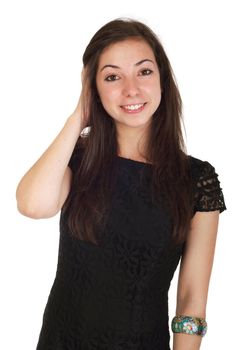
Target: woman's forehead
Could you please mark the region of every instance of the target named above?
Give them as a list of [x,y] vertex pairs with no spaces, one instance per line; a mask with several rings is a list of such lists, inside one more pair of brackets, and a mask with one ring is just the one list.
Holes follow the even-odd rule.
[[148,43],[144,40],[138,39],[127,39],[122,41],[114,43],[105,48],[102,52],[99,58],[99,65],[104,64],[113,64],[118,65],[122,62],[130,62],[133,64],[135,64],[141,60],[148,59],[155,61],[154,53],[152,49]]

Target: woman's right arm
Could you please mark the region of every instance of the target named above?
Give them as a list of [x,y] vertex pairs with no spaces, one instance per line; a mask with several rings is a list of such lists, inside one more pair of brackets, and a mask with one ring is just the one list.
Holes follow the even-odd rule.
[[81,117],[76,110],[67,120],[64,126],[53,142],[35,163],[26,173],[22,178],[17,187],[16,193],[17,205],[19,212],[24,215],[36,219],[52,217],[60,210],[69,192],[71,183],[72,173],[71,169],[67,166],[75,146],[77,140],[82,130],[82,124]]
[[83,68],[81,74],[82,88],[78,103],[75,110],[67,120],[63,128],[52,143],[42,155],[21,179],[17,187],[16,194],[17,206],[20,213],[31,218],[36,219],[48,218],[55,215],[62,207],[69,193],[72,179],[72,171],[68,166],[74,148],[82,130],[88,125],[88,117],[90,92],[88,79],[87,77],[86,68]]
[[89,84],[87,76],[86,68],[83,68],[81,73],[82,89],[76,109],[67,120],[64,126],[53,142],[36,162],[26,173],[20,181],[17,187],[16,194],[17,206],[20,213],[31,218],[36,219],[48,218],[55,215],[62,207],[70,191],[72,176],[72,171],[68,166],[74,148],[82,130],[88,125],[89,111],[88,104],[89,106],[90,93]]
[[36,219],[52,217],[61,209],[67,197],[70,190],[72,177],[72,172],[68,165],[70,159],[75,146],[81,132],[88,124],[88,118],[89,86],[87,80],[86,68],[82,69],[82,91],[76,108],[72,115],[67,120],[63,128],[52,143],[42,155],[21,179],[17,187],[16,193],[17,207],[20,213],[26,216]]

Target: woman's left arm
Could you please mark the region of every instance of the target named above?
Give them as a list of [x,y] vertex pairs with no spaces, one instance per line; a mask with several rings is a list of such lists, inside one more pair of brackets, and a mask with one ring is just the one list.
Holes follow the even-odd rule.
[[[217,235],[219,218],[219,210],[207,212],[196,212],[191,222],[191,227],[186,242],[180,265],[177,294],[177,298],[176,315],[180,315],[193,316],[202,318],[206,318],[206,308],[208,291],[214,256]],[[196,350],[200,349],[202,337],[198,335],[194,335],[179,333],[173,333],[173,350]]]

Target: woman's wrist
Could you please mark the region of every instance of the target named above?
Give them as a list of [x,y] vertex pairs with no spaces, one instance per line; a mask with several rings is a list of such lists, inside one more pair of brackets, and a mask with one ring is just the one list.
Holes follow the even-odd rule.
[[67,122],[73,123],[73,126],[77,128],[80,133],[84,128],[85,126],[83,125],[83,121],[79,112],[77,111],[74,112],[68,117]]

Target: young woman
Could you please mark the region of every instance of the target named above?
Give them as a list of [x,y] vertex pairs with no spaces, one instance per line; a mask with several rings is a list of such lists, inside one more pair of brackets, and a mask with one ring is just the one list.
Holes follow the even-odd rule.
[[170,340],[168,306],[168,290],[174,273],[181,258],[178,286],[176,313],[173,317],[171,327],[174,334],[173,350],[197,350],[206,331],[206,303],[216,241],[219,213],[226,209],[217,173],[210,163],[193,157],[187,154],[181,131],[182,105],[180,96],[169,61],[159,40],[149,27],[137,21],[128,19],[117,19],[106,24],[93,36],[83,56],[82,90],[77,107],[51,145],[20,181],[16,193],[19,212],[33,218],[46,218],[56,215],[61,209],[59,255],[56,275],[45,310],[37,350],[91,350],[95,349],[120,350],[168,350]]

